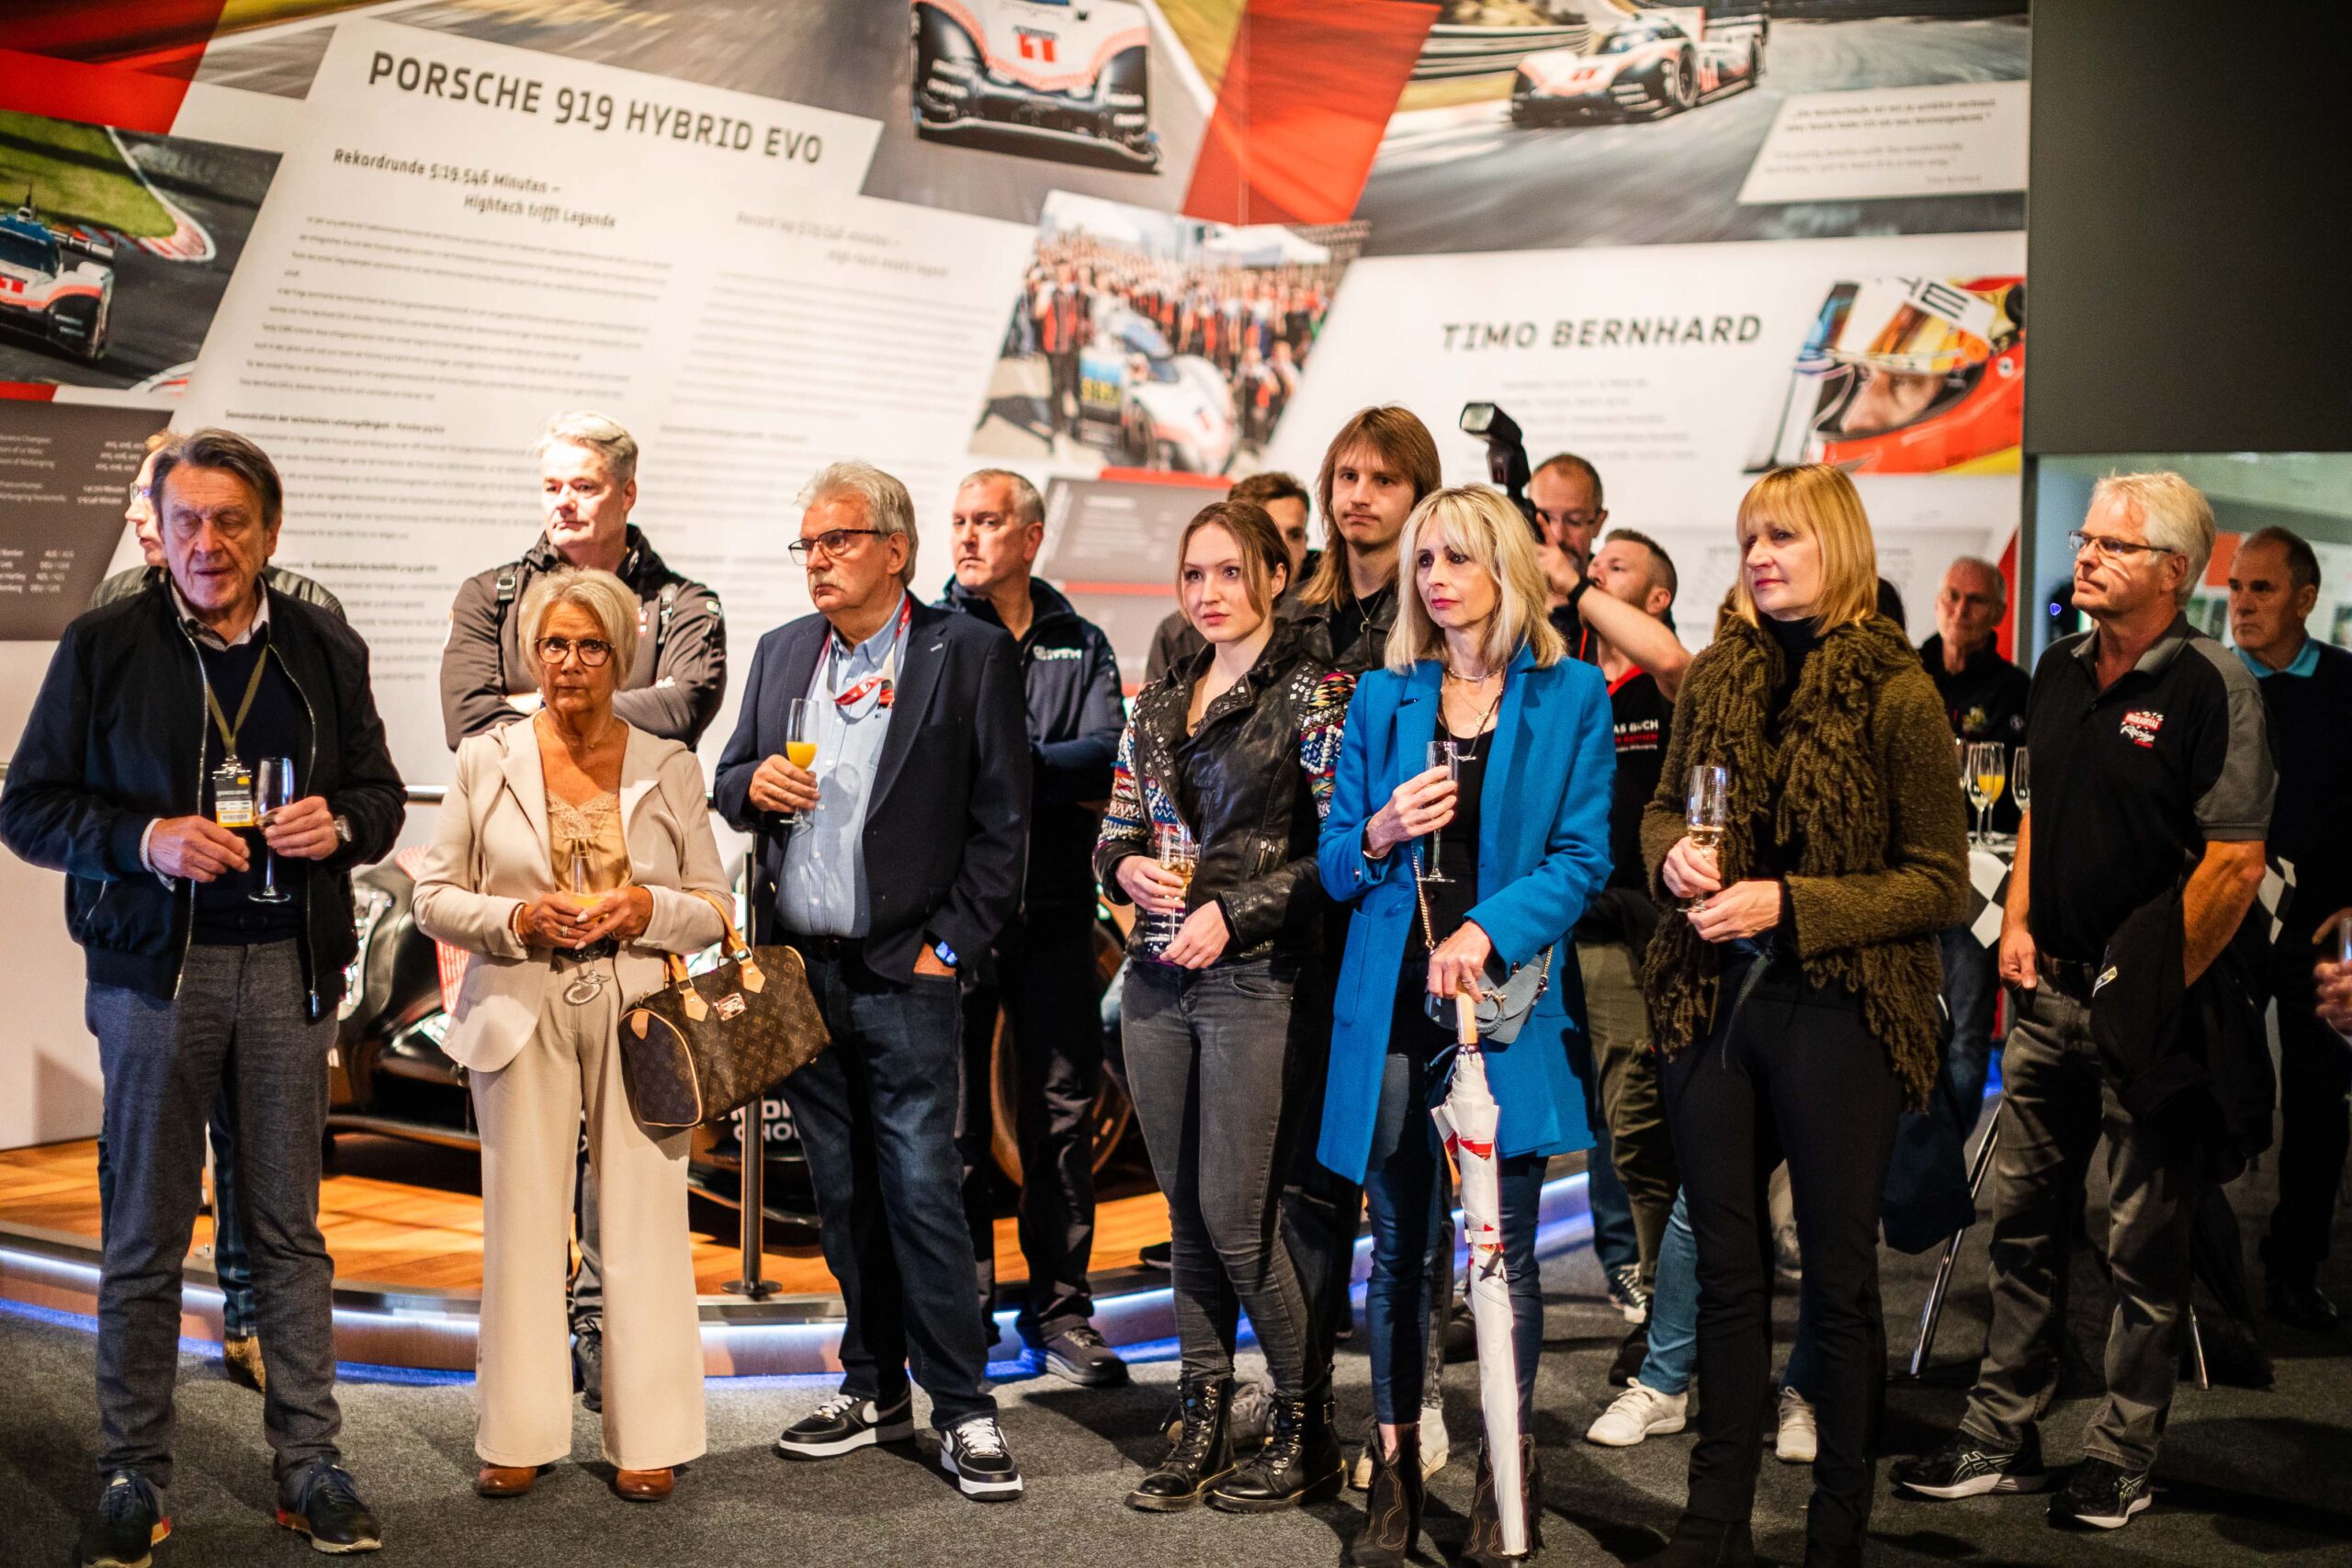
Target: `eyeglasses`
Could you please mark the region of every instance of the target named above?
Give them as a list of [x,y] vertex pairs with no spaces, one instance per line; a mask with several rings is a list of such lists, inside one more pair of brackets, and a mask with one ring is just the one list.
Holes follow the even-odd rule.
[[608,662],[614,647],[608,642],[596,638],[571,639],[559,637],[540,638],[535,647],[542,662],[549,666],[560,666],[568,656],[576,653],[582,668],[598,670]]
[[2128,563],[2143,554],[2158,555],[2179,553],[2168,547],[2097,536],[2079,530],[2069,532],[2067,538],[2072,552],[2078,557],[2094,548],[2101,558]]
[[800,538],[789,542],[786,547],[796,560],[805,564],[811,555],[820,551],[829,558],[842,554],[852,539],[863,536],[878,536],[882,532],[876,528],[829,530],[812,538]]

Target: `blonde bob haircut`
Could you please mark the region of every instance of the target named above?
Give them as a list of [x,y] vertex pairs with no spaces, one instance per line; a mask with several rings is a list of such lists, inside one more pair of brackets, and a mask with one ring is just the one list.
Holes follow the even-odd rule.
[[1566,643],[1547,615],[1546,586],[1529,525],[1518,509],[1499,492],[1482,484],[1437,490],[1417,503],[1399,536],[1399,588],[1396,616],[1385,641],[1385,664],[1391,671],[1405,672],[1420,660],[1443,658],[1444,635],[1430,616],[1419,586],[1417,561],[1423,549],[1452,548],[1486,571],[1497,585],[1498,602],[1481,637],[1481,657],[1488,671],[1501,671],[1523,646],[1532,649],[1537,668],[1549,668],[1566,654]]
[[1879,581],[1873,536],[1862,502],[1848,473],[1830,464],[1810,464],[1774,468],[1757,480],[1741,502],[1736,529],[1742,564],[1727,601],[1732,611],[1752,626],[1759,617],[1746,578],[1745,557],[1755,537],[1770,523],[1779,523],[1818,542],[1823,584],[1811,615],[1824,630],[1864,621],[1876,611]]
[[522,594],[517,616],[535,670],[546,670],[535,652],[547,619],[558,604],[569,604],[583,610],[596,622],[600,635],[614,649],[606,668],[614,671],[616,688],[626,680],[638,652],[639,604],[637,596],[616,575],[606,571],[565,567],[537,576]]

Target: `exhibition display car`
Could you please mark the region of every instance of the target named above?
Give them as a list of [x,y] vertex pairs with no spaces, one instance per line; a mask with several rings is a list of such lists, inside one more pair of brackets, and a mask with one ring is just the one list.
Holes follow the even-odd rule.
[[112,249],[103,243],[49,227],[40,217],[28,192],[26,200],[11,214],[0,217],[0,326],[28,334],[84,361],[97,361],[105,353],[115,281]]
[[1764,64],[1766,22],[1760,13],[1710,18],[1708,10],[1695,7],[1642,13],[1615,26],[1595,28],[1584,46],[1533,52],[1522,58],[1511,85],[1510,113],[1514,125],[1528,126],[1583,119],[1656,119],[1758,84]]
[[922,138],[944,141],[984,138],[995,144],[1029,142],[1046,156],[1096,157],[1139,171],[1156,171],[1161,155],[1148,107],[1148,27],[1142,6],[1132,0],[912,0],[912,125]]
[[1221,474],[1231,464],[1237,435],[1232,392],[1225,377],[1205,358],[1173,354],[1164,335],[1148,319],[1130,309],[1115,306],[1099,317],[1080,361],[1080,423],[1087,438],[1112,448],[1136,466],[1173,471]]

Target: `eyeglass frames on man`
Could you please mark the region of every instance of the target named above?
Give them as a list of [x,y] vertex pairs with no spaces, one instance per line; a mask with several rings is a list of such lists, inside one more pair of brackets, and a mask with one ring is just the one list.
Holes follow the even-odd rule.
[[541,661],[549,666],[560,666],[570,656],[576,653],[582,666],[586,669],[597,669],[605,666],[613,650],[610,643],[595,638],[572,639],[560,637],[541,637],[535,646]]
[[2143,554],[2158,555],[2180,553],[2169,547],[2093,535],[2075,529],[2066,536],[2070,548],[2077,558],[2094,547],[2101,558],[2128,563]]
[[805,564],[812,554],[820,551],[828,558],[837,557],[843,553],[852,539],[864,536],[879,536],[883,531],[871,528],[829,530],[811,538],[802,538],[790,541],[786,547],[797,561]]

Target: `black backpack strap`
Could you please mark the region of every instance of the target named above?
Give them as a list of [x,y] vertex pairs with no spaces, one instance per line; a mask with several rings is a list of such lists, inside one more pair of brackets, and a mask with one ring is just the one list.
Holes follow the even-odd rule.
[[505,689],[504,647],[503,631],[509,609],[518,595],[522,562],[514,562],[502,568],[494,584],[493,645],[496,650],[498,682],[502,694]]
[[661,592],[655,631],[654,648],[657,663],[665,646],[669,630],[676,612],[676,602],[680,587],[679,582],[673,581],[664,585]]

